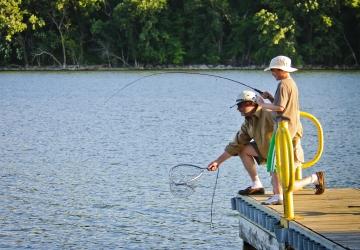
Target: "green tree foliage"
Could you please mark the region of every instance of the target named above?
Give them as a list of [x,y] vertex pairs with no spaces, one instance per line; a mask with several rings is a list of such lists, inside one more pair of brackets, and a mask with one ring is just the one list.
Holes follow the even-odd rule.
[[[0,55],[4,63],[13,63],[24,58],[24,56],[26,49],[24,45],[25,43],[21,36],[23,32],[25,32],[28,30],[34,31],[39,28],[45,25],[43,19],[27,9],[21,7],[22,1],[20,0],[0,0]],[[12,59],[13,56],[15,60]]]
[[256,34],[257,32],[257,28],[254,23],[254,12],[262,8],[258,1],[229,1],[229,12],[225,15],[226,21],[224,45],[223,62],[227,64],[238,65],[245,66],[249,64],[255,64],[255,60],[254,53],[256,53],[255,49],[258,45],[258,39]]
[[341,52],[344,57],[344,64],[350,65],[353,64],[359,65],[360,61],[360,50],[359,46],[360,42],[360,0],[346,0],[344,5],[340,6],[339,15],[339,23],[341,24],[343,40],[346,46],[344,46],[345,50]]
[[225,15],[228,10],[228,5],[227,1],[215,0],[189,0],[183,2],[182,8],[184,12],[183,16],[184,18],[183,24],[185,28],[184,35],[185,40],[184,43],[187,52],[186,63],[203,63],[216,64],[221,62],[220,60],[223,52],[223,48],[225,33]]
[[274,56],[281,54],[289,55],[297,65],[358,65],[360,54],[360,0],[337,0],[256,0],[95,0],[0,0],[0,66],[15,65],[32,66],[105,65],[109,67],[124,66],[141,66],[199,64],[228,64],[236,66],[257,65],[264,65]]
[[254,55],[256,60],[264,63],[277,54],[285,54],[292,57],[296,54],[296,50],[295,29],[295,20],[290,16],[285,14],[281,19],[277,13],[271,12],[265,9],[262,9],[254,15],[254,23],[257,28],[258,34],[258,44],[259,50],[256,51]]
[[297,35],[297,39],[301,44],[298,53],[302,55],[302,57],[307,59],[307,63],[314,64],[320,64],[323,62],[329,62],[332,60],[342,60],[336,56],[340,54],[339,48],[340,43],[341,40],[339,36],[340,30],[340,26],[335,14],[336,13],[331,13],[338,8],[336,1],[330,0],[321,0],[323,1],[315,0],[295,3],[297,24],[298,30]]
[[21,0],[0,0],[0,30],[2,34],[5,38],[5,40],[10,41],[14,35],[15,34],[21,32],[26,29],[27,26],[24,22],[24,13],[25,12],[20,9],[19,5],[21,2]]
[[181,43],[173,33],[170,26],[171,22],[171,16],[167,9],[168,7],[166,0],[155,0],[151,1],[147,0],[124,0],[114,6],[111,16],[109,20],[96,20],[93,24],[91,30],[96,40],[101,57],[106,59],[108,65],[121,65],[158,64],[182,64],[184,52]]

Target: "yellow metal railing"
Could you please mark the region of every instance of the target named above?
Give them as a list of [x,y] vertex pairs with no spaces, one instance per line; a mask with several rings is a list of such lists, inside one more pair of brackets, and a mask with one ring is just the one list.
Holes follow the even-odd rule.
[[275,144],[276,160],[277,168],[283,191],[284,201],[284,217],[289,220],[294,219],[293,192],[295,180],[295,176],[294,157],[293,147],[291,137],[288,128],[288,122],[284,121],[280,121],[278,125],[275,140]]
[[317,130],[318,143],[317,150],[316,154],[315,154],[314,158],[304,163],[296,168],[295,177],[296,181],[302,179],[302,170],[303,168],[307,168],[314,165],[320,158],[322,154],[323,150],[323,132],[322,127],[318,119],[309,113],[300,110],[300,114],[302,118],[306,118],[310,120],[315,126]]
[[283,121],[279,122],[277,131],[276,132],[275,143],[276,159],[276,163],[281,184],[283,190],[284,202],[284,218],[288,220],[294,219],[294,212],[293,197],[294,187],[296,179],[301,179],[301,168],[307,168],[314,165],[320,158],[322,154],[323,150],[323,131],[320,122],[312,115],[306,112],[301,111],[300,114],[303,117],[310,119],[315,125],[317,129],[318,139],[318,146],[317,151],[313,159],[304,163],[297,169],[295,169],[294,162],[294,155],[292,141],[288,128],[288,121]]
[[317,151],[313,159],[306,162],[302,164],[302,168],[307,168],[314,165],[320,158],[322,154],[323,150],[323,130],[321,125],[317,118],[309,113],[302,111],[300,113],[301,117],[307,118],[308,119],[313,122],[317,129],[318,143]]

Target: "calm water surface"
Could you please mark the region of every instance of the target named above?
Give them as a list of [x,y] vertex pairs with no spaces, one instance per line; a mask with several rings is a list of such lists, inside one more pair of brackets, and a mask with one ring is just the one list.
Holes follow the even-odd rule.
[[[24,248],[43,249],[65,248],[84,249],[104,248],[149,249],[239,249],[242,243],[238,236],[238,224],[237,213],[231,210],[230,200],[239,189],[248,186],[249,180],[239,159],[234,157],[225,163],[221,169],[214,204],[214,229],[210,229],[210,206],[215,177],[215,173],[206,173],[194,195],[184,200],[172,196],[169,190],[168,173],[171,166],[181,163],[191,163],[205,166],[222,152],[224,147],[232,138],[244,119],[236,111],[229,109],[239,92],[245,89],[238,84],[203,76],[171,74],[146,78],[109,99],[122,86],[151,72],[40,72],[4,73],[0,74],[0,137],[0,248],[20,249]],[[324,129],[325,148],[320,163],[303,174],[325,169],[328,187],[359,187],[360,136],[360,72],[313,71],[294,73],[299,88],[302,110],[310,112],[320,120]],[[275,91],[276,82],[269,73],[258,71],[214,71],[207,72],[238,80],[263,90]],[[307,155],[310,159],[316,150],[316,131],[309,122],[304,121],[305,133],[303,144]],[[264,168],[259,168],[259,174],[267,188],[271,190],[269,178]]]

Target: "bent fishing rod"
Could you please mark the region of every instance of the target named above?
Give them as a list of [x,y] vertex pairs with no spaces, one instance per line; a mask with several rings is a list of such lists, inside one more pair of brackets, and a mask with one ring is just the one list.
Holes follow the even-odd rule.
[[104,102],[104,105],[115,96],[122,91],[127,88],[133,85],[137,82],[146,78],[147,78],[158,75],[167,74],[185,74],[200,75],[218,78],[237,83],[241,85],[251,89],[262,95],[263,93],[264,92],[256,88],[250,86],[246,84],[236,80],[229,78],[217,75],[205,73],[196,72],[178,71],[169,71],[167,72],[159,72],[147,75],[144,76],[136,79],[126,84],[122,87],[120,88],[113,94]]

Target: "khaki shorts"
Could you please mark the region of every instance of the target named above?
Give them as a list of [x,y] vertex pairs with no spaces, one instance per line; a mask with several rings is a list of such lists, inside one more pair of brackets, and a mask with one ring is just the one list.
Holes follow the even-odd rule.
[[301,162],[302,164],[304,161],[304,154],[303,149],[301,145],[301,141],[299,137],[295,136],[292,141],[294,150],[294,162],[297,163]]
[[256,141],[252,141],[248,144],[250,145],[254,148],[258,155],[259,156],[255,157],[254,158],[259,166],[260,165],[261,165],[266,163],[266,159],[264,159],[261,155],[256,143],[254,142]]

